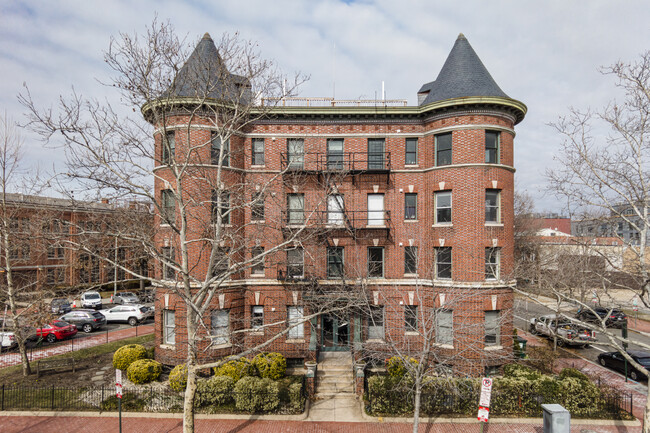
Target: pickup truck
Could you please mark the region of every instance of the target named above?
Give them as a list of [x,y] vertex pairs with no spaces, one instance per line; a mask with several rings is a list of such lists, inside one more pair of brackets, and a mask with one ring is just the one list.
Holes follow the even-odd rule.
[[583,329],[578,327],[565,318],[554,315],[547,315],[531,319],[529,329],[532,335],[543,335],[551,339],[557,335],[557,345],[560,346],[568,345],[581,347],[585,347],[592,343],[596,342],[595,333],[587,329]]

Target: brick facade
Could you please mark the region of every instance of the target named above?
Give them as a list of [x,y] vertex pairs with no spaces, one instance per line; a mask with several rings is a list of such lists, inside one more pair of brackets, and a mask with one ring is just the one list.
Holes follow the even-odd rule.
[[[391,352],[385,341],[400,341],[403,347],[421,348],[422,336],[408,330],[404,312],[409,305],[437,311],[444,308],[453,311],[453,344],[435,348],[445,355],[454,373],[482,375],[486,367],[502,365],[512,355],[513,309],[512,277],[513,263],[514,126],[524,118],[526,106],[506,97],[447,100],[413,107],[279,107],[231,137],[229,167],[223,167],[221,181],[245,202],[250,201],[259,184],[268,188],[264,209],[264,223],[253,221],[250,205],[232,212],[229,228],[243,242],[268,249],[302,227],[290,227],[287,218],[287,195],[303,194],[306,232],[311,228],[319,232],[301,244],[304,250],[304,277],[286,280],[286,253],[279,252],[265,261],[264,275],[254,275],[250,267],[232,276],[212,300],[214,310],[229,310],[230,329],[232,333],[229,344],[209,345],[210,338],[201,341],[201,360],[213,360],[265,341],[286,327],[289,306],[306,305],[307,290],[338,284],[327,276],[327,247],[343,247],[346,288],[365,292],[371,304],[384,307],[384,342],[370,337],[367,317],[352,313],[347,324],[347,348],[359,360],[371,352]],[[159,287],[156,302],[156,358],[167,364],[179,364],[186,359],[184,303],[170,291]],[[176,134],[175,157],[192,159],[192,164],[203,167],[210,162],[209,140],[215,122],[205,118],[192,119],[180,113],[169,113],[166,125],[154,125],[157,154],[162,159],[162,131],[182,131]],[[303,324],[302,338],[280,337],[264,349],[307,361],[315,361],[326,343],[323,339],[324,317]],[[188,222],[188,237],[199,238],[209,224],[211,188],[205,174],[193,176],[191,165],[183,181],[196,211]],[[199,242],[189,247],[190,272],[200,281],[208,271],[204,247]],[[328,217],[328,194],[343,195],[346,231],[335,225]],[[436,223],[435,193],[451,191],[451,222]],[[439,165],[436,159],[436,135],[451,133],[451,165]],[[435,250],[451,247],[451,278],[437,278]],[[288,167],[288,140],[304,139],[304,161],[301,167]],[[486,312],[499,311],[498,344],[485,345]],[[383,273],[377,278],[368,277],[369,248],[383,247]],[[372,224],[368,206],[369,194],[383,194],[382,223]],[[175,311],[175,344],[162,344],[165,311]],[[156,171],[155,188],[158,194],[174,182],[169,169],[161,163]],[[486,130],[498,135],[498,161],[486,163]],[[405,247],[418,247],[417,274],[405,273]],[[277,323],[260,331],[252,331],[252,306],[263,306],[265,324]],[[383,139],[385,148],[374,168],[369,160],[369,140]],[[498,253],[498,270],[492,279],[486,273],[486,252],[494,247]],[[486,221],[486,190],[497,194],[496,221]],[[328,160],[327,142],[332,139],[343,139],[343,156]],[[163,224],[157,236],[160,246],[176,246],[177,238]],[[406,164],[406,140],[417,139],[417,163]],[[253,165],[253,140],[264,141],[264,164]],[[417,194],[415,215],[405,210],[405,194]],[[209,334],[211,318],[205,316],[206,328],[202,334]],[[199,148],[187,153],[188,143]],[[418,327],[428,326],[418,319]],[[247,259],[240,255],[230,259]]]

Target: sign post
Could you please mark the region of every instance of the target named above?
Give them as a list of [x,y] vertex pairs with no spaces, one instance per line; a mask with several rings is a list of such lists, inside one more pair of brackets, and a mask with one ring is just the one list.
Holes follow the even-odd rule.
[[120,369],[116,369],[116,396],[118,400],[119,423],[119,433],[122,433],[122,421],[121,423],[122,417],[121,411],[122,389],[122,372]]
[[481,384],[481,392],[479,402],[478,415],[478,419],[481,423],[481,433],[483,430],[484,423],[488,423],[489,414],[489,410],[493,380],[490,378],[483,378]]

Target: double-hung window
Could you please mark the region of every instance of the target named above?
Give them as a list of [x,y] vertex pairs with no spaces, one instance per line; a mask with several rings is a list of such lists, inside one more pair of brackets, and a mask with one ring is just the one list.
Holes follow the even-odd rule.
[[435,165],[438,166],[450,165],[452,162],[452,133],[447,133],[443,134],[439,134],[435,136]]
[[175,219],[175,199],[173,191],[170,189],[166,189],[161,191],[161,215],[163,224],[167,224],[174,223]]
[[485,311],[485,346],[496,346],[500,345],[500,336],[499,311]]
[[416,165],[418,162],[417,156],[418,138],[406,138],[405,145],[405,165]]
[[417,306],[413,305],[405,305],[405,324],[406,332],[416,332],[418,329],[418,310]]
[[500,276],[500,248],[495,248],[489,247],[485,249],[485,276],[486,280],[498,280]]
[[213,191],[212,198],[212,217],[213,223],[218,223],[218,218],[220,215],[222,224],[230,224],[230,194],[226,192],[221,192]]
[[439,191],[434,193],[435,211],[435,224],[452,224],[452,191]]
[[414,246],[406,246],[404,249],[404,269],[405,267],[404,274],[417,274],[418,264],[418,247]]
[[290,278],[299,279],[304,276],[304,253],[303,248],[297,247],[287,251],[287,276]]
[[163,310],[163,330],[162,328],[163,336],[163,344],[171,345],[175,344],[175,310]]
[[487,189],[485,197],[485,223],[500,223],[500,190],[494,189]]
[[221,157],[222,164],[221,165],[225,167],[229,166],[229,139],[226,139],[224,143],[218,133],[213,132],[211,136],[211,163],[214,165],[218,165]]
[[384,247],[368,247],[367,259],[368,271],[368,278],[383,278],[384,274]]
[[344,247],[327,247],[327,278],[341,278],[344,274]]
[[453,312],[450,310],[438,310],[436,314],[435,331],[435,340],[437,344],[446,345],[453,345]]
[[383,170],[386,168],[385,153],[385,138],[372,138],[368,140],[368,170]]
[[327,169],[332,170],[339,170],[343,169],[344,163],[344,141],[341,137],[336,139],[327,139]]
[[287,197],[288,219],[288,224],[295,225],[304,223],[304,194],[301,193],[297,194],[288,194]]
[[175,271],[172,265],[175,260],[175,255],[173,247],[162,247],[163,265],[162,264],[163,271],[163,278],[169,280],[175,279]]
[[384,306],[370,306],[370,314],[368,320],[368,339],[375,340],[383,340],[385,335],[384,330]]
[[265,275],[265,270],[264,257],[262,256],[264,252],[264,247],[253,247],[251,252],[252,256],[251,256],[255,261],[251,269],[251,275]]
[[407,193],[404,195],[405,199],[405,205],[404,216],[405,220],[417,220],[417,193]]
[[302,169],[304,165],[304,139],[291,138],[287,140],[288,164],[289,168],[296,169]]
[[495,131],[485,131],[485,163],[499,164],[499,151],[500,137],[500,133]]
[[303,307],[294,306],[292,307],[288,307],[288,324],[290,328],[288,334],[288,339],[300,339],[304,338]]
[[256,305],[251,307],[251,328],[254,330],[259,330],[263,327],[264,323],[264,307],[260,305]]
[[213,265],[213,271],[212,276],[219,278],[221,278],[228,272],[230,264],[229,260],[230,254],[230,249],[227,247],[217,247],[215,261]]
[[327,207],[328,214],[327,215],[327,220],[328,224],[333,225],[342,225],[344,221],[344,204],[343,195],[339,194],[332,194],[328,196]]
[[222,310],[213,310],[211,313],[211,326],[210,331],[213,343],[216,345],[230,344],[230,312],[227,308]]
[[170,164],[173,160],[175,153],[175,131],[169,131],[162,136],[162,155],[161,160],[162,164]]
[[435,247],[435,275],[437,279],[452,279],[452,247]]
[[263,221],[265,216],[265,195],[261,192],[256,192],[258,193],[253,193],[252,197],[251,206],[251,220],[256,221]]
[[252,154],[252,165],[265,165],[265,142],[264,138],[254,138],[251,140]]

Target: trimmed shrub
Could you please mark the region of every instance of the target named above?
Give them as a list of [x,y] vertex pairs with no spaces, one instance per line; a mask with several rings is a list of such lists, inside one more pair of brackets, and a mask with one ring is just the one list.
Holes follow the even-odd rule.
[[373,376],[368,379],[369,398],[371,401],[371,409],[374,414],[393,414],[398,415],[411,413],[413,410],[413,404],[412,391],[407,385],[406,381],[402,381],[402,378],[389,376]]
[[181,392],[185,391],[187,383],[187,368],[186,364],[180,364],[173,368],[169,375],[169,385],[172,390],[176,391]]
[[418,361],[413,358],[408,358],[408,361],[402,357],[394,356],[388,360],[387,369],[388,373],[391,377],[400,378],[404,377],[409,371],[406,362],[410,363],[412,367],[417,367]]
[[525,365],[513,363],[514,364],[506,364],[503,368],[504,377],[513,378],[522,378],[528,380],[536,380],[542,376],[540,372],[533,369]]
[[241,378],[249,376],[254,376],[256,373],[256,369],[247,358],[240,358],[240,359],[228,361],[220,367],[216,367],[214,370],[215,375],[224,376],[230,376],[237,383]]
[[114,354],[113,359],[113,367],[121,370],[126,371],[131,364],[136,360],[145,359],[147,355],[147,351],[145,347],[141,345],[137,344],[131,344],[120,347]]
[[139,384],[148,383],[159,378],[159,377],[162,372],[162,365],[155,360],[147,359],[139,359],[130,364],[127,370],[127,377],[132,383]]
[[570,377],[574,378],[580,381],[589,382],[590,382],[590,380],[588,376],[580,371],[574,368],[565,368],[560,372],[559,376],[559,380],[563,380]]
[[229,376],[215,376],[207,380],[200,380],[197,382],[196,403],[197,406],[217,406],[231,403],[233,399],[233,391],[235,384],[234,380]]
[[260,378],[248,376],[241,379],[235,384],[235,402],[237,409],[252,413],[261,411],[268,412],[277,408],[280,402],[279,395],[279,389],[278,384],[267,378]]
[[257,355],[253,358],[252,363],[260,377],[276,380],[283,378],[286,372],[286,360],[284,356],[276,352],[265,352]]
[[301,412],[304,408],[305,398],[302,392],[302,383],[294,383],[289,386],[289,405],[291,409]]

